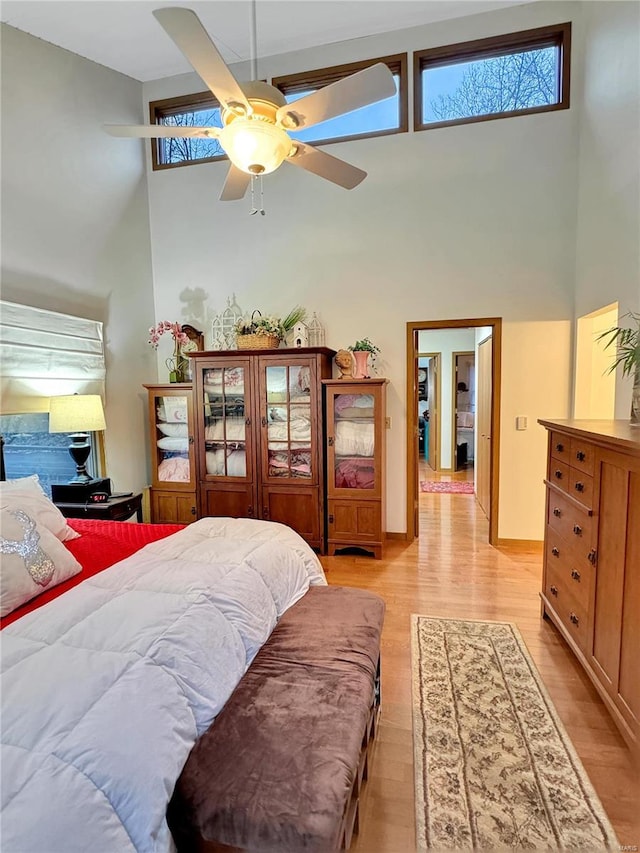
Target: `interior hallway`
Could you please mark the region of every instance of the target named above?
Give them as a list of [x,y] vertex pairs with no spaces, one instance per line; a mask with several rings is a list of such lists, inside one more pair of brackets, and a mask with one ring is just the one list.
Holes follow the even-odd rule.
[[383,595],[387,605],[382,645],[382,717],[361,809],[362,827],[351,848],[352,853],[411,853],[415,852],[413,755],[411,715],[410,613],[447,617],[516,622],[558,712],[617,833],[621,845],[640,845],[640,783],[629,751],[588,678],[552,624],[541,619],[539,595],[542,571],[542,547],[511,547],[496,549],[488,545],[488,522],[471,494],[420,494],[420,539],[410,543],[390,539],[382,560],[360,555],[321,557],[330,583],[357,586]]

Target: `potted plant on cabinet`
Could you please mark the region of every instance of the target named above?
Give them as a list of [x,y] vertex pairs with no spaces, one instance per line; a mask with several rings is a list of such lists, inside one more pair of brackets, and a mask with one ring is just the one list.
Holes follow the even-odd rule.
[[371,358],[372,368],[375,364],[375,358],[380,352],[379,347],[372,343],[367,336],[361,340],[358,340],[347,348],[353,352],[355,363],[354,379],[369,378],[369,358]]
[[640,427],[640,315],[630,312],[624,316],[629,318],[635,324],[635,328],[618,326],[610,328],[598,335],[597,340],[606,340],[605,349],[615,346],[615,358],[608,371],[612,372],[616,370],[618,366],[622,366],[622,376],[633,376],[633,383],[630,422],[633,426]]

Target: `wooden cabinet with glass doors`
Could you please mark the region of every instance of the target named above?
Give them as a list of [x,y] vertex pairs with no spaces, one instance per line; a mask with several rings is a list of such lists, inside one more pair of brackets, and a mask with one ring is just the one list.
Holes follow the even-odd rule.
[[144,385],[148,393],[148,405],[152,486],[150,494],[151,521],[155,523],[191,523],[197,519],[196,484],[196,471],[194,447],[194,419],[191,383],[174,383],[170,384]]
[[192,354],[192,369],[194,373],[199,515],[249,517],[280,522],[293,528],[314,548],[324,551],[324,449],[322,423],[321,380],[331,376],[333,351],[325,348],[210,352]]
[[376,559],[381,559],[385,527],[385,457],[386,379],[366,379],[349,382],[342,380],[325,380],[326,412],[327,501],[327,539],[329,556],[346,547],[358,547],[372,552]]

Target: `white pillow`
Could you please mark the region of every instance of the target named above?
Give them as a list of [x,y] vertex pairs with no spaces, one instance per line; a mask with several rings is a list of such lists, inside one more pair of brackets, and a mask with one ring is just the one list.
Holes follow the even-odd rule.
[[37,490],[32,484],[22,488],[2,482],[0,486],[0,507],[5,508],[23,510],[33,517],[38,523],[49,530],[59,541],[67,541],[81,536],[68,525],[66,519],[60,511],[41,490],[38,483]]
[[2,571],[0,575],[0,615],[5,616],[17,607],[81,571],[81,565],[56,537],[27,511],[16,504],[12,509],[3,506],[0,510],[0,552],[2,556]]
[[173,437],[188,437],[188,424],[184,423],[158,423],[157,426],[161,433],[166,436]]
[[26,477],[14,479],[10,479],[1,482],[1,487],[3,490],[26,489],[32,490],[36,493],[46,495],[41,485],[37,473]]
[[162,449],[167,451],[186,452],[188,451],[188,438],[172,437],[164,437],[157,440],[157,446]]

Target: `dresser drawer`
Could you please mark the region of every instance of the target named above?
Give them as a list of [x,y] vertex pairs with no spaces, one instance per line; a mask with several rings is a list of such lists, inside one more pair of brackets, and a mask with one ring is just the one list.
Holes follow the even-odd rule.
[[569,462],[571,466],[578,469],[591,476],[594,474],[595,462],[595,449],[593,445],[588,442],[578,438],[571,438],[570,445],[570,449]]
[[549,489],[547,520],[547,524],[563,537],[575,553],[584,559],[589,560],[589,555],[592,550],[592,516],[576,507],[572,502],[554,490]]
[[585,611],[589,608],[591,597],[594,572],[593,566],[577,554],[560,536],[552,536],[549,530],[546,552],[546,563],[545,582],[547,586],[551,583],[569,596]]
[[571,466],[569,469],[569,481],[567,493],[584,505],[587,509],[591,509],[593,504],[593,477],[579,470],[577,470]]
[[570,438],[562,433],[552,431],[550,434],[550,455],[555,459],[569,463],[570,453]]
[[545,596],[560,620],[581,650],[587,651],[588,627],[587,610],[566,588],[559,579],[555,577],[553,571],[549,571],[546,576],[545,585]]
[[567,493],[569,492],[569,476],[570,468],[568,464],[560,461],[555,458],[549,458],[548,480]]

